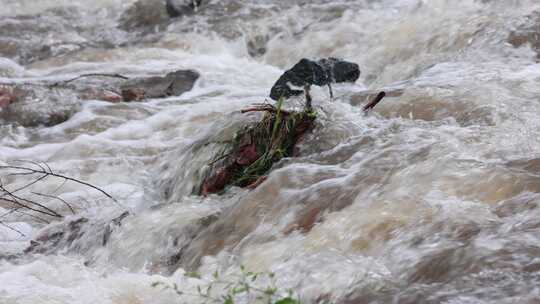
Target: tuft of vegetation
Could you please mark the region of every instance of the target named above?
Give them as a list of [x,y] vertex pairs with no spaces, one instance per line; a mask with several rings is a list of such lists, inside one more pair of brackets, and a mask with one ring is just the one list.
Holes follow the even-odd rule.
[[[156,288],[160,287],[166,290],[172,290],[179,296],[181,301],[186,301],[187,297],[191,298],[194,297],[199,299],[204,303],[226,304],[245,303],[284,304],[301,304],[299,296],[295,294],[293,290],[281,290],[277,287],[274,273],[262,272],[251,272],[246,270],[245,267],[241,266],[239,275],[235,276],[235,280],[232,281],[222,278],[217,271],[214,273],[210,282],[203,286],[197,286],[196,290],[190,291],[183,290],[175,283],[171,284],[159,281],[151,285]],[[190,272],[189,278],[200,278],[200,274],[195,276]],[[184,304],[189,302],[180,302]]]
[[266,104],[256,105],[251,108],[243,110],[242,113],[253,112],[264,112],[264,116],[259,121],[249,125],[237,132],[231,144],[224,148],[211,163],[211,171],[203,181],[199,194],[204,195],[219,192],[229,186],[249,187],[258,185],[274,164],[283,158],[293,156],[295,151],[296,144],[300,141],[304,134],[311,129],[317,116],[311,107],[307,107],[302,111],[287,111],[282,109],[283,99],[279,99],[276,106]]

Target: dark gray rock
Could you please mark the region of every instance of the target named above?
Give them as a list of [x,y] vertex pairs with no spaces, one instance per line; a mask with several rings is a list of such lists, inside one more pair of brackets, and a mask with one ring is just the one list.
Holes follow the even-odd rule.
[[163,77],[158,76],[152,77],[136,78],[128,80],[121,86],[121,90],[124,101],[136,101],[149,98],[161,98],[171,96],[177,96],[192,89],[196,81],[200,77],[198,72],[191,70],[180,70],[168,74]]
[[83,77],[54,83],[40,82],[21,84],[12,84],[0,85],[0,120],[9,123],[16,123],[26,127],[53,126],[65,122],[74,114],[79,111],[84,100],[100,100],[115,103],[123,101],[128,102],[156,98],[162,98],[172,96],[178,96],[192,89],[199,76],[198,72],[191,70],[179,70],[162,76],[141,77],[125,80],[125,78],[97,76],[106,74],[88,74],[93,77]]
[[282,97],[287,98],[299,95],[303,93],[302,87],[314,85],[321,86],[333,83],[350,82],[355,82],[358,78],[360,74],[359,66],[355,63],[349,62],[334,58],[322,59],[318,61],[313,61],[306,58],[302,59],[290,69],[285,72],[277,81],[273,86],[270,93],[272,99],[277,100]]
[[202,0],[166,0],[166,10],[169,17],[174,18],[195,13],[202,3]]

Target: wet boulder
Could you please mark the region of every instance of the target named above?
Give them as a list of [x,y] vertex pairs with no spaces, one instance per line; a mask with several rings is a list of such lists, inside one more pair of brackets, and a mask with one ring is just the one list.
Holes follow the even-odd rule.
[[199,7],[202,3],[202,0],[166,0],[166,10],[169,17],[174,18],[195,13]]
[[285,72],[276,82],[271,89],[270,96],[272,99],[277,100],[282,97],[287,98],[294,96],[300,95],[304,92],[302,87],[314,85],[321,86],[328,85],[332,83],[354,82],[359,78],[360,74],[359,66],[355,63],[349,62],[335,58],[330,58],[322,59],[318,61],[313,61],[306,58],[302,59],[290,69]]
[[5,57],[24,65],[38,61],[76,53],[90,46],[98,48],[109,48],[123,43],[125,38],[118,34],[115,30],[109,17],[99,14],[95,14],[93,24],[89,23],[85,14],[81,9],[75,6],[55,7],[33,15],[13,15],[0,17],[0,57]]
[[25,253],[52,254],[63,248],[69,248],[86,233],[85,229],[89,222],[87,218],[81,217],[70,221],[54,225],[47,228],[38,235],[36,239],[31,241],[30,246],[25,249]]
[[177,70],[179,71],[172,72],[164,76],[143,77],[130,79],[121,85],[120,90],[124,101],[138,101],[151,98],[162,98],[172,96],[178,96],[192,89],[196,81],[199,77],[199,73],[192,70]]
[[192,89],[200,74],[195,71],[189,70],[178,70],[162,76],[145,76],[130,78],[116,74],[87,74],[71,79],[54,83],[39,81],[20,84],[0,85],[0,119],[9,123],[17,123],[25,127],[52,126],[65,122],[80,109],[83,101],[88,100],[99,100],[114,103],[123,102],[140,101],[148,99],[178,96]]
[[9,86],[9,89],[3,89],[9,93],[0,98],[4,100],[5,106],[0,113],[0,119],[10,123],[17,123],[25,127],[48,126],[56,125],[66,121],[80,108],[80,103],[77,94],[71,90],[63,88],[57,88],[51,89],[41,85],[17,85]]
[[246,41],[247,49],[248,53],[251,57],[256,58],[263,56],[267,51],[267,46],[269,39],[270,39],[268,35],[262,35],[258,34],[248,38],[247,43]]
[[128,31],[132,29],[159,26],[157,25],[164,24],[169,18],[163,0],[139,0],[134,3],[125,11],[121,14],[119,21],[119,27],[124,30]]

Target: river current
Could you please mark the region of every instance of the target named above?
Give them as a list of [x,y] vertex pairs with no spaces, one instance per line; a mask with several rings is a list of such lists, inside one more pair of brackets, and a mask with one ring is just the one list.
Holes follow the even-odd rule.
[[[287,0],[204,0],[195,13],[174,19],[166,17],[161,0],[139,11],[133,10],[134,0],[0,0],[0,83],[22,83],[68,79],[83,73],[157,74],[188,68],[201,73],[193,89],[179,96],[124,104],[88,99],[64,123],[24,127],[16,122],[0,121],[0,165],[23,159],[46,163],[57,172],[91,183],[117,198],[117,204],[88,187],[51,178],[39,183],[34,191],[51,192],[72,203],[77,213],[48,224],[22,214],[9,212],[13,206],[0,202],[1,221],[22,233],[0,226],[0,304],[73,303],[131,304],[202,303],[204,299],[151,286],[156,282],[175,283],[188,294],[210,281],[216,271],[231,279],[242,269],[275,273],[275,283],[280,290],[291,289],[306,303],[416,303],[540,303],[540,56],[540,2],[532,0]],[[362,74],[355,84],[335,84],[333,100],[324,88],[313,88],[314,104],[318,113],[317,126],[301,143],[298,156],[277,163],[265,181],[254,190],[231,188],[221,195],[193,196],[194,172],[206,163],[215,150],[193,148],[208,139],[218,141],[251,115],[239,114],[239,110],[264,101],[277,78],[301,58],[339,57],[359,64]],[[69,241],[49,244],[39,252],[24,253],[36,237],[72,229],[77,230]],[[388,96],[367,116],[361,111],[366,92],[386,90]],[[55,104],[44,104],[38,111],[54,111]],[[66,207],[53,200],[46,203],[66,212]],[[109,224],[128,210],[120,225]],[[61,96],[69,104],[71,96]]]

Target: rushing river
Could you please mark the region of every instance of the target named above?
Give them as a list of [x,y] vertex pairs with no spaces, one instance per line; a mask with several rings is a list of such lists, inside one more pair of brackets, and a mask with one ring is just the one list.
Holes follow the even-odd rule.
[[[459,303],[540,303],[540,66],[538,60],[540,3],[535,0],[205,0],[194,14],[174,19],[166,18],[161,0],[135,11],[130,0],[0,0],[0,83],[23,83],[67,79],[85,73],[158,74],[180,69],[194,69],[201,74],[193,89],[177,97],[127,103],[88,100],[81,102],[66,122],[48,126],[23,126],[16,122],[0,121],[0,165],[22,159],[45,162],[57,172],[92,183],[116,197],[117,203],[88,187],[51,178],[36,184],[34,191],[53,193],[71,203],[77,213],[48,224],[23,214],[8,212],[14,207],[0,201],[1,222],[20,232],[0,226],[0,304],[75,303],[197,303],[203,299],[151,286],[155,282],[175,283],[188,294],[212,279],[215,270],[232,279],[242,266],[251,271],[273,272],[279,290],[291,289],[306,303]],[[256,190],[232,188],[222,195],[193,196],[194,172],[204,165],[215,150],[193,148],[204,141],[216,140],[251,116],[239,114],[239,110],[267,99],[270,88],[281,73],[302,58],[321,58],[332,56],[359,63],[362,73],[356,84],[335,85],[333,101],[325,89],[314,88],[313,95],[318,114],[316,129],[301,142],[298,156],[282,160]],[[24,253],[35,238],[56,232],[72,233],[69,239],[46,245],[37,252]],[[390,95],[367,116],[361,111],[365,91],[386,90]],[[67,207],[54,200],[44,201],[65,213]],[[7,188],[25,181],[2,178]],[[54,111],[57,105],[45,103],[37,111]],[[110,223],[125,211],[130,212],[117,226]],[[72,96],[59,96],[63,107],[70,104]]]

